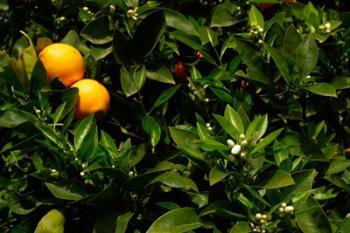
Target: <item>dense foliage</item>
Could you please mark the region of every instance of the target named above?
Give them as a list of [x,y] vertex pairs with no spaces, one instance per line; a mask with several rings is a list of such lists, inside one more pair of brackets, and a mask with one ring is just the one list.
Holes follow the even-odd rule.
[[[348,157],[350,142],[350,97],[349,92],[350,10],[348,1],[314,1],[306,2],[267,0],[233,1],[225,0],[148,1],[130,0],[25,0],[0,0],[0,232],[25,233],[63,232],[122,233],[126,232],[169,233],[193,232],[232,233],[265,232],[350,233],[350,161]],[[93,115],[78,121],[73,118],[78,92],[76,88],[66,88],[57,80],[48,83],[45,70],[37,55],[44,47],[53,42],[63,42],[74,46],[83,54],[85,62],[85,77],[96,79],[107,87],[111,96],[111,109],[103,119],[96,119]],[[56,225],[55,230],[43,231],[48,222]]]

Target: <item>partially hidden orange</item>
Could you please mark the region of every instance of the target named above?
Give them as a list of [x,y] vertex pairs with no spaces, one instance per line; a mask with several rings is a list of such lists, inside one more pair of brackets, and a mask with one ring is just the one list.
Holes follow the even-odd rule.
[[79,51],[72,46],[67,44],[61,43],[53,43],[42,50],[39,55],[39,58],[43,64],[47,73],[49,81],[54,80],[52,79],[57,78],[64,84],[65,88],[70,86],[77,81],[82,79],[84,75],[84,61],[82,56]]
[[91,79],[84,79],[74,83],[71,87],[78,88],[79,92],[75,112],[75,119],[81,119],[91,114],[97,114],[98,117],[107,113],[109,109],[110,101],[110,96],[108,91],[102,84],[95,80]]

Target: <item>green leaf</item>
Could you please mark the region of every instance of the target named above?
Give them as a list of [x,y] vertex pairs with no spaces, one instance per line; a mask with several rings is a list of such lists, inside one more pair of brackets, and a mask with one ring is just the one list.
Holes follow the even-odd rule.
[[192,132],[188,130],[172,127],[169,128],[171,136],[176,144],[192,159],[196,161],[203,162],[205,161],[204,157],[199,149],[198,145],[194,144],[193,141],[198,140],[198,139],[197,135]]
[[272,47],[267,44],[265,44],[265,47],[266,49],[270,54],[276,65],[278,69],[282,75],[286,83],[288,84],[292,82],[290,75],[288,63],[286,58],[280,50]]
[[66,107],[67,102],[64,102],[58,106],[54,114],[54,116],[53,123],[55,127],[56,125],[62,118],[63,113]]
[[337,89],[346,89],[350,88],[350,77],[342,76],[338,76],[333,79],[331,84]]
[[212,186],[217,183],[224,179],[227,175],[229,175],[230,174],[225,171],[223,171],[220,167],[216,166],[214,166],[211,170],[209,174],[209,182],[210,186]]
[[179,85],[169,88],[161,93],[159,97],[156,100],[153,105],[153,108],[156,108],[160,106],[170,99],[178,90],[180,86],[181,85]]
[[184,15],[177,11],[170,9],[164,9],[165,19],[166,25],[170,27],[172,27],[176,29],[181,30],[191,35],[195,35],[197,34],[194,26]]
[[295,214],[296,218],[296,221],[302,232],[307,233],[332,233],[331,227],[326,214],[324,212],[321,206],[314,199],[308,198],[305,203],[301,206]]
[[251,228],[248,222],[237,222],[233,227],[230,232],[231,233],[249,233],[251,232]]
[[317,64],[319,53],[319,51],[316,43],[310,34],[297,48],[296,57],[296,63],[299,69],[299,73],[301,78],[305,78],[308,75],[313,71]]
[[100,144],[105,148],[109,150],[112,156],[116,156],[118,152],[118,149],[113,138],[106,132],[102,130],[101,131],[100,140]]
[[294,185],[283,190],[282,191],[283,200],[287,202],[295,198],[299,199],[298,196],[299,196],[303,193],[312,189],[312,186],[315,178],[317,174],[316,170],[304,170],[297,173],[293,174],[293,180],[294,178],[295,185]]
[[61,41],[63,43],[71,45],[76,48],[79,49],[80,47],[80,38],[78,34],[73,30],[70,30]]
[[220,115],[214,114],[213,115],[216,120],[220,125],[226,132],[227,133],[234,139],[239,140],[239,135],[236,130],[233,129],[231,122],[224,117]]
[[124,94],[128,97],[137,93],[140,91],[144,84],[146,79],[146,72],[145,65],[142,65],[140,68],[129,71],[124,67],[122,67],[120,71],[121,83]]
[[295,56],[296,52],[296,49],[302,41],[301,35],[298,33],[294,26],[289,26],[285,34],[283,44],[283,50],[287,53],[291,55]]
[[218,88],[210,87],[210,89],[214,94],[217,97],[222,101],[229,104],[232,104],[234,100],[231,94],[223,90]]
[[165,30],[165,16],[163,12],[159,10],[152,13],[147,16],[140,24],[137,28],[132,40],[132,46],[131,48],[136,55],[142,57],[146,56],[151,53],[153,49],[154,49]]
[[41,218],[34,232],[35,233],[64,233],[64,228],[65,218],[62,212],[56,209],[52,209]]
[[282,131],[284,129],[279,129],[275,131],[274,131],[265,137],[261,140],[260,141],[254,148],[251,152],[251,154],[253,154],[261,151],[262,150],[276,139]]
[[200,141],[198,143],[203,150],[207,151],[222,150],[226,151],[230,149],[230,147],[219,142],[214,139],[210,138],[206,138],[208,139],[203,139]]
[[320,19],[318,11],[315,7],[311,1],[309,1],[307,5],[304,8],[304,9],[303,13],[305,18],[307,22],[313,26],[314,28],[318,28],[320,24]]
[[154,221],[146,233],[184,233],[199,228],[203,225],[193,208],[181,208],[179,209],[172,210],[164,214]]
[[109,20],[107,16],[103,16],[95,19],[88,23],[82,30],[80,34],[81,36],[90,42],[94,44],[99,44],[97,45],[105,44],[112,41],[113,39],[112,32],[109,27]]
[[62,182],[56,183],[50,183],[46,182],[45,185],[49,190],[56,198],[66,200],[77,201],[83,198],[85,196],[84,195],[80,187],[75,183],[60,181]]
[[250,209],[253,209],[255,205],[253,204],[255,203],[251,202],[247,197],[246,198],[244,194],[240,193],[238,197],[237,198],[238,201],[245,206]]
[[154,69],[152,69],[147,67],[146,75],[149,79],[164,83],[175,84],[172,73],[171,72],[167,66],[163,65],[162,65]]
[[350,232],[350,218],[344,218],[344,219],[337,229],[336,232],[337,233],[345,233]]
[[314,84],[313,84],[310,86],[304,88],[314,94],[329,97],[337,97],[336,88],[331,84],[323,82],[318,83]]
[[229,105],[227,105],[225,109],[224,117],[230,122],[233,128],[234,128],[238,135],[243,134],[244,132],[244,126],[241,118],[238,112],[235,110]]
[[240,21],[235,18],[234,19],[233,12],[237,10],[237,6],[229,2],[225,2],[223,3],[218,5],[214,8],[213,13],[211,19],[210,27],[226,27],[231,26],[239,22]]
[[249,11],[248,14],[250,25],[256,25],[262,28],[264,28],[264,18],[260,11],[253,5],[252,6]]
[[326,175],[330,175],[342,172],[350,166],[350,160],[344,159],[335,159],[330,161],[329,166],[326,172]]
[[246,140],[251,141],[255,143],[265,134],[268,124],[268,119],[267,115],[263,115],[265,116],[259,116],[254,119],[250,124],[247,129],[246,134]]
[[350,187],[349,185],[343,178],[333,174],[333,175],[328,176],[324,177],[327,180],[334,185],[346,191],[346,192],[350,192]]
[[151,116],[145,116],[142,120],[142,126],[144,130],[150,137],[150,139],[152,147],[155,147],[158,143],[160,139],[161,133],[161,129],[157,121]]
[[131,48],[130,42],[129,41],[122,33],[117,30],[115,30],[113,37],[113,43],[112,41],[113,49],[113,54],[118,63],[119,63],[125,67],[129,67],[133,65],[134,63],[131,58],[130,52]]
[[118,216],[116,223],[115,233],[125,233],[127,229],[128,224],[131,218],[133,217],[134,213],[130,212],[126,212]]
[[33,70],[31,78],[31,83],[30,85],[32,93],[35,90],[39,90],[48,84],[48,81],[46,72],[41,60],[38,59],[36,62],[34,67]]
[[198,192],[198,188],[194,181],[188,178],[181,176],[179,173],[171,171],[170,172],[166,172],[158,176],[149,183],[149,184],[153,184],[159,182],[170,187],[175,188],[183,189],[188,190],[192,190],[196,192]]
[[78,88],[71,88],[64,90],[61,97],[61,102],[65,102],[66,104],[64,109],[61,115],[61,119],[62,119],[68,115],[74,108],[75,110],[76,103],[78,96],[78,92],[79,94]]
[[75,149],[78,151],[80,149],[83,142],[87,136],[90,131],[91,127],[92,128],[94,116],[92,115],[89,116],[78,122],[78,123],[75,129],[74,130],[74,143]]
[[12,109],[5,111],[0,117],[0,128],[2,127],[9,128],[13,128],[28,121],[28,119],[19,112],[14,109]]
[[37,128],[41,131],[43,135],[60,148],[63,148],[64,146],[61,139],[57,133],[50,127],[40,122],[35,122],[34,124],[36,128]]
[[292,177],[290,174],[284,171],[280,170],[276,170],[273,174],[269,175],[268,174],[264,174],[264,176],[268,176],[268,178],[264,178],[264,181],[263,181],[261,186],[264,188],[269,189],[277,189],[295,184],[295,183]]

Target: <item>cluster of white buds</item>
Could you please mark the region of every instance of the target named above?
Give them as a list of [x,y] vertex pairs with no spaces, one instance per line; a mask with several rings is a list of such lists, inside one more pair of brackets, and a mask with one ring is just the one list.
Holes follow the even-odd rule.
[[209,131],[213,131],[213,128],[209,122],[207,123],[206,124],[207,130]]
[[250,27],[249,34],[254,35],[262,34],[264,31],[264,29],[257,24],[257,23],[253,21],[252,23],[251,21]]
[[327,23],[323,24],[322,23],[319,27],[319,29],[322,29],[320,30],[326,33],[330,33],[331,31],[331,25],[328,21]]
[[55,169],[51,169],[50,172],[50,176],[54,177],[58,177],[59,176],[59,172]]
[[256,213],[255,218],[258,222],[258,225],[255,225],[252,221],[250,224],[251,227],[253,232],[267,233],[266,232],[266,228],[265,230],[267,223],[268,225],[268,218],[266,214],[258,213]]
[[248,143],[249,142],[245,139],[245,135],[241,133],[239,142],[236,144],[232,139],[228,139],[227,141],[227,145],[231,147],[231,154],[233,155],[237,155],[239,154],[242,159],[246,158],[246,152],[243,150],[244,148]]
[[137,19],[138,21],[138,7],[134,7],[136,8],[130,9],[127,11],[127,17],[130,18],[131,18],[136,21]]
[[291,206],[286,205],[288,204],[284,202],[282,203],[281,204],[281,205],[279,209],[279,211],[282,215],[284,213],[288,214],[292,214],[294,211],[294,207],[290,205]]

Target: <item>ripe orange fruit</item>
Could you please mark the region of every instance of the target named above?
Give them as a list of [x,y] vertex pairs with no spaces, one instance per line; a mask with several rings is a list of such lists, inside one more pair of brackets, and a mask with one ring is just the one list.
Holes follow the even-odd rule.
[[67,88],[75,82],[82,79],[84,75],[84,61],[82,56],[79,51],[70,45],[62,43],[55,43],[46,47],[40,52],[39,57],[44,66],[50,81],[57,77]]
[[79,91],[75,112],[75,119],[81,119],[91,114],[95,114],[95,113],[104,115],[109,110],[110,100],[110,96],[108,90],[101,84],[98,81],[90,79],[83,79],[73,84],[71,87],[76,87]]

